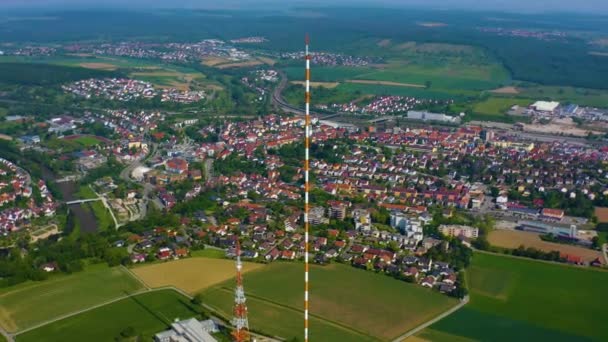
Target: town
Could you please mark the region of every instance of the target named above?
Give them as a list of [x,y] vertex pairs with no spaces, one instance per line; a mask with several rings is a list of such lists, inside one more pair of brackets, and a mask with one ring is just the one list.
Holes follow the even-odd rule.
[[139,0],[68,6],[48,0],[43,8],[33,1],[1,3],[0,29],[0,342],[79,341],[157,342],[404,341],[608,341],[608,330],[602,322],[608,276],[608,141],[607,33],[600,5],[529,3],[525,5],[479,3],[472,9],[458,1],[443,6],[365,3],[303,6],[290,2],[255,4],[169,4]]

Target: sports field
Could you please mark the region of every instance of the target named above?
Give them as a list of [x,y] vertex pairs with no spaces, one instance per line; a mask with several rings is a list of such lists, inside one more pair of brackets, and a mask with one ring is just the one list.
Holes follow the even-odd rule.
[[142,284],[121,268],[109,268],[102,264],[92,266],[82,272],[66,276],[58,276],[42,282],[30,282],[4,289],[0,293],[0,324],[6,330],[12,332],[18,331],[57,317],[95,305],[134,292],[143,288]]
[[[235,264],[233,260],[210,258],[197,258],[189,258],[168,262],[149,265],[133,268],[132,271],[144,282],[150,287],[154,288],[168,286],[173,286],[191,294],[199,292],[209,287],[230,279],[234,278],[235,274]],[[244,273],[264,267],[264,265],[255,263],[244,263]]]
[[142,335],[142,341],[151,341],[153,336],[157,333],[165,330],[174,319],[185,319],[197,316],[197,311],[190,303],[189,299],[172,290],[163,290],[144,293],[61,320],[17,336],[17,341],[21,342],[56,341],[60,342],[101,341],[115,341],[123,330],[128,327],[134,328],[135,332]]
[[86,147],[90,147],[98,145],[102,142],[101,141],[93,136],[81,136],[73,140],[81,144]]
[[[342,326],[352,334],[366,336],[370,339],[390,340],[432,318],[456,304],[456,300],[420,287],[396,280],[390,277],[356,269],[345,265],[335,264],[327,267],[313,266],[311,270],[311,290],[310,297],[311,313],[318,321],[317,325]],[[244,285],[250,301],[255,300],[261,312],[269,312],[255,322],[257,329],[289,339],[300,335],[298,330],[293,331],[284,328],[295,324],[301,326],[301,314],[303,306],[302,281],[303,265],[299,263],[275,263],[245,276]],[[234,285],[232,280],[204,292],[204,302],[220,309],[224,312],[230,312],[231,298],[230,292]],[[285,314],[273,314],[273,308],[281,307]],[[254,318],[254,309],[250,307],[249,310]],[[294,324],[292,317],[299,317]],[[330,341],[337,339],[326,339]]]
[[605,286],[608,282],[608,272],[592,269],[586,269],[482,253],[475,253],[471,267],[467,272],[471,298],[468,305],[419,334],[421,338],[429,335],[448,336],[444,338],[431,339],[435,341],[452,341],[451,335],[481,341],[593,341],[608,340],[608,327],[605,323],[605,304],[608,298]]

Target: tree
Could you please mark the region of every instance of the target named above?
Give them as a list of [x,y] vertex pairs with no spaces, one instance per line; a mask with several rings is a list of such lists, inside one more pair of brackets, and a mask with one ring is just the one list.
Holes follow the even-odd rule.
[[203,297],[200,293],[196,295],[191,299],[192,304],[198,305],[202,305],[203,301]]
[[129,262],[129,256],[128,251],[124,248],[109,248],[106,252],[104,256],[104,260],[108,263],[109,266],[117,266],[121,264],[125,264]]

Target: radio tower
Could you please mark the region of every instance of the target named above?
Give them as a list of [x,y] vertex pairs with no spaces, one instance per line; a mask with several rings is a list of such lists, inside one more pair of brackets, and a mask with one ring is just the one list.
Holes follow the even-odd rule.
[[242,280],[242,263],[240,257],[241,253],[239,241],[237,237],[236,246],[236,264],[237,274],[236,279],[237,283],[235,291],[234,308],[234,315],[232,323],[236,329],[231,333],[236,342],[243,342],[250,341],[249,327],[248,322],[246,300]]
[[304,166],[305,188],[304,211],[305,245],[305,281],[304,304],[304,341],[308,342],[309,338],[309,323],[308,319],[309,309],[309,216],[309,192],[310,188],[309,179],[309,155],[310,139],[312,134],[310,125],[311,121],[310,116],[310,102],[311,98],[310,93],[310,65],[311,57],[309,53],[309,37],[307,33],[305,40],[306,79],[305,86],[305,161]]

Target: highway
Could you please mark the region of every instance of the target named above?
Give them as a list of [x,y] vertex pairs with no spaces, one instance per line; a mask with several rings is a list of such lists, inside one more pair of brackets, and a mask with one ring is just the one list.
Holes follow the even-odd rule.
[[287,77],[284,72],[280,71],[279,73],[280,77],[280,82],[278,86],[274,90],[272,96],[272,101],[273,105],[279,108],[285,112],[290,113],[301,116],[305,115],[305,111],[303,109],[295,107],[289,104],[283,99],[282,94],[287,85],[288,81]]

